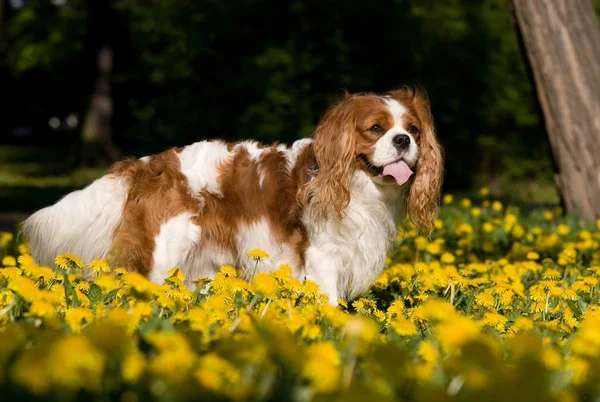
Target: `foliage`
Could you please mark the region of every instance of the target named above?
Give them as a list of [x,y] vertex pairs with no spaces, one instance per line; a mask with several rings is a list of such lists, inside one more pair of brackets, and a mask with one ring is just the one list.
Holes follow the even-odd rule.
[[[410,225],[398,234],[388,266],[366,295],[336,308],[328,304],[315,283],[294,279],[288,266],[244,280],[234,266],[223,266],[213,280],[196,278],[197,291],[190,291],[182,271],[174,267],[162,286],[136,274],[97,260],[85,266],[76,256],[65,254],[56,259],[57,270],[36,265],[28,252],[27,244],[16,243],[9,232],[0,236],[3,256],[0,272],[0,390],[4,396],[49,400],[294,400],[389,400],[430,401],[582,400],[597,398],[600,349],[600,285],[600,222],[593,229],[557,210],[535,211],[526,215],[488,199],[484,188],[481,205],[473,206],[471,199],[455,200],[449,194],[431,239],[419,236]],[[257,248],[248,252],[259,265],[269,254]]]
[[[343,89],[354,91],[385,91],[404,83],[421,83],[430,94],[439,135],[446,151],[447,188],[463,190],[492,177],[527,178],[550,181],[552,172],[547,144],[505,0],[455,0],[443,2],[431,0],[385,0],[366,4],[359,2],[268,1],[114,0],[115,20],[95,23],[105,28],[115,52],[114,96],[115,100],[115,139],[128,153],[143,154],[207,138],[237,139],[246,137],[285,142],[309,135],[327,106],[340,97]],[[60,6],[32,0],[13,12],[7,41],[10,71],[19,80],[13,91],[56,94],[59,84],[62,96],[70,100],[59,103],[64,115],[87,103],[93,79],[95,54],[84,38],[93,15],[87,12],[90,2],[71,0]],[[35,110],[57,110],[56,95],[34,99]],[[14,108],[32,110],[32,100],[25,96]],[[498,181],[491,191],[504,184]]]

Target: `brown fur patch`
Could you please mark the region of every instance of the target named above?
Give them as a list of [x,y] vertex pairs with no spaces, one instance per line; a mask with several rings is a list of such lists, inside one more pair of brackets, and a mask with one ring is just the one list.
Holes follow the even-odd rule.
[[147,161],[135,159],[130,159],[118,162],[111,167],[109,174],[124,178],[129,185],[129,192],[125,203],[121,220],[115,232],[111,261],[115,266],[122,266],[129,270],[136,271],[144,275],[148,275],[153,265],[152,257],[155,245],[154,239],[158,235],[162,223],[175,216],[187,211],[196,213],[198,209],[198,200],[193,197],[185,177],[180,170],[180,163],[176,153],[177,149],[172,149],[149,157]]
[[[310,146],[301,151],[294,168],[291,173],[287,166],[287,158],[275,146],[264,147],[258,163],[252,159],[244,146],[238,147],[231,161],[219,167],[219,179],[221,194],[217,195],[205,191],[200,195],[204,200],[204,205],[195,223],[201,227],[201,247],[215,248],[233,255],[236,260],[240,258],[240,254],[249,250],[237,250],[237,235],[242,228],[264,219],[268,222],[274,240],[282,244],[287,244],[298,253],[298,263],[303,263],[305,250],[308,246],[308,232],[301,222],[301,211],[296,199],[299,186],[308,180],[308,164],[312,162]],[[264,177],[261,189],[260,182],[259,165]]]

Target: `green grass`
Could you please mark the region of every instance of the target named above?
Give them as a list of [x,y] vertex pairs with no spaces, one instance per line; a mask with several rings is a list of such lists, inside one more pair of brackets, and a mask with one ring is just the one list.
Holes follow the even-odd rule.
[[106,168],[82,169],[71,169],[67,154],[64,149],[24,147],[18,146],[0,146],[0,212],[30,212],[42,207],[53,203],[69,192],[85,186],[106,172]]

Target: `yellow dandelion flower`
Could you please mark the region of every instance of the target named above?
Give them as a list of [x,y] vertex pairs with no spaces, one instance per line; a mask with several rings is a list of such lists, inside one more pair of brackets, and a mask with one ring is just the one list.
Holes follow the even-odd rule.
[[69,326],[74,333],[79,333],[85,323],[90,323],[93,319],[93,314],[90,310],[83,308],[73,308],[65,311],[65,321]]
[[31,304],[29,308],[29,312],[25,315],[28,316],[43,318],[54,316],[56,313],[56,307],[50,303],[39,300],[41,301],[36,301]]
[[477,207],[473,208],[472,207],[471,213],[474,217],[478,217],[481,216],[481,209]]
[[428,243],[425,249],[428,253],[433,255],[437,255],[441,252],[441,248],[439,244],[437,243]]
[[492,209],[493,209],[498,212],[501,212],[503,209],[503,204],[499,201],[494,201],[492,204]]
[[543,273],[543,277],[544,279],[555,280],[559,279],[563,276],[562,275],[559,271],[552,269],[548,269]]
[[185,276],[183,272],[180,268],[173,268],[168,271],[168,276],[169,282],[178,284],[182,284],[185,280]]
[[121,371],[121,375],[126,383],[135,383],[144,371],[146,367],[146,361],[143,354],[137,351],[128,354],[123,361]]
[[492,232],[494,228],[493,224],[489,222],[485,222],[482,226],[483,230],[487,233],[491,233]]
[[570,233],[570,229],[567,225],[560,223],[557,227],[557,233],[562,236],[565,236],[569,234]]
[[263,272],[259,272],[255,277],[253,281],[257,291],[262,294],[269,299],[274,299],[277,297],[278,283],[276,279],[273,276]]
[[464,208],[470,208],[472,205],[471,199],[465,198],[461,200],[461,206]]
[[505,326],[508,320],[505,316],[502,315],[495,312],[486,312],[481,322],[483,326],[488,326],[493,328],[502,333],[505,331]]
[[402,336],[411,336],[417,334],[417,327],[415,323],[403,317],[397,317],[390,322],[391,326],[395,332]]
[[64,270],[73,269],[83,269],[83,264],[80,258],[72,254],[66,253],[59,256],[55,259],[55,264],[60,268]]
[[12,267],[16,266],[17,262],[14,256],[5,256],[2,260],[2,265],[6,267]]
[[307,348],[306,353],[307,358],[302,372],[304,377],[310,381],[313,388],[317,393],[329,393],[337,390],[340,384],[341,376],[341,359],[337,350],[331,342],[319,342],[311,345]]
[[208,353],[201,358],[197,368],[193,375],[196,380],[206,388],[216,392],[223,393],[231,399],[240,399],[239,393],[244,390],[241,385],[242,379],[242,374],[238,367],[214,353]]
[[435,330],[438,339],[443,348],[450,351],[460,347],[467,342],[478,337],[480,332],[480,329],[476,322],[460,315],[456,315],[452,320],[445,321],[436,326]]
[[452,194],[446,194],[443,198],[443,203],[446,204],[451,204],[453,202],[454,198]]
[[532,260],[538,260],[540,257],[538,253],[536,252],[528,252],[527,255],[527,259]]
[[252,258],[256,260],[261,260],[269,258],[269,254],[265,251],[261,249],[254,249],[252,250],[247,252],[247,255]]
[[427,341],[421,341],[417,349],[417,355],[422,358],[425,362],[430,363],[435,363],[438,359],[439,354],[436,347],[431,342]]
[[477,304],[481,306],[489,308],[493,308],[496,302],[494,297],[491,293],[491,289],[486,289],[485,291],[476,295],[475,300],[476,304]]
[[107,273],[111,272],[111,269],[107,262],[99,259],[91,261],[87,265],[87,267],[92,269],[94,273]]
[[234,278],[237,277],[237,272],[235,268],[231,265],[224,265],[220,267],[220,272],[224,274],[226,277],[230,277]]
[[380,310],[375,310],[373,313],[373,314],[378,320],[378,321],[382,322],[386,320],[386,316],[385,312],[384,312]]
[[442,263],[447,264],[452,264],[454,263],[456,259],[454,255],[450,253],[446,252],[442,254],[441,259],[440,259]]
[[480,196],[485,197],[488,195],[489,195],[489,188],[487,187],[482,187],[479,191]]

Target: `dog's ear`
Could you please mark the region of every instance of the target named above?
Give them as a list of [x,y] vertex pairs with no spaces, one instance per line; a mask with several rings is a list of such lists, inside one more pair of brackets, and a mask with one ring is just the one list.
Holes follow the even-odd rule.
[[422,130],[419,142],[419,157],[416,168],[416,173],[409,191],[407,208],[410,219],[420,230],[427,234],[431,233],[434,227],[434,223],[439,207],[439,203],[443,173],[443,157],[442,150],[436,135],[429,99],[423,88],[407,86],[391,92],[389,94],[403,103],[412,105],[422,125]]
[[356,119],[354,111],[354,96],[346,92],[344,99],[329,108],[316,128],[313,141],[313,148],[318,167],[316,177],[303,188],[301,198],[305,205],[310,199],[311,211],[322,217],[327,217],[330,207],[338,218],[343,217],[343,211],[350,201],[350,181],[356,167],[355,147],[356,143],[355,133],[356,129]]

